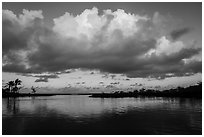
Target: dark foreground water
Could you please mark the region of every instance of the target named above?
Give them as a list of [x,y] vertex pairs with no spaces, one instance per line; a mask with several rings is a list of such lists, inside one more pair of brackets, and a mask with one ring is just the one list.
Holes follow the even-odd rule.
[[109,98],[105,99],[97,98],[90,98],[84,95],[81,96],[77,95],[69,95],[65,96],[35,97],[7,98],[2,99],[2,128],[3,134],[78,134],[76,135],[83,134],[119,134],[123,135],[128,134],[195,134],[202,134],[202,101],[194,99],[166,98]]

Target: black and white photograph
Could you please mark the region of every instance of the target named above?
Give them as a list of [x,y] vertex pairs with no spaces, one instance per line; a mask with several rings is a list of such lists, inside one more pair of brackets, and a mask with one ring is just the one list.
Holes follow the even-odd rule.
[[202,135],[202,2],[127,2],[123,1],[67,2],[27,2],[2,2],[2,93],[2,135]]

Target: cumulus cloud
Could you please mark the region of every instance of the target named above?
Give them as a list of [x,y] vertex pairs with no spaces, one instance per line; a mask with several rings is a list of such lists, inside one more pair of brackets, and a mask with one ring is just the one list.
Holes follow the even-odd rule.
[[43,19],[42,11],[41,10],[37,11],[29,11],[24,9],[23,12],[24,13],[17,16],[11,11],[9,10],[3,10],[2,13],[2,33],[3,41],[2,47],[3,51],[3,55],[8,52],[14,50],[21,50],[27,48],[28,48],[29,44],[31,41],[33,34],[37,32],[40,29],[39,24],[40,26],[40,21],[38,21]]
[[[83,68],[86,69],[97,69],[102,72],[117,73],[125,74],[129,77],[168,77],[166,74],[171,73],[175,76],[180,76],[197,73],[201,72],[201,60],[195,59],[187,63],[184,61],[193,57],[200,53],[201,48],[191,48],[181,41],[177,41],[175,40],[187,31],[174,35],[174,40],[172,41],[166,37],[169,20],[157,12],[152,17],[146,16],[141,16],[136,14],[128,13],[121,9],[114,11],[108,10],[104,10],[100,16],[96,7],[84,10],[81,14],[75,16],[68,12],[57,18],[53,19],[54,25],[51,29],[44,25],[42,11],[33,11],[23,10],[23,14],[17,16],[11,11],[7,10],[3,10],[3,44],[3,71],[6,72],[31,73],[42,73],[46,72],[60,74],[69,69]],[[36,82],[45,81],[52,77],[40,77]]]
[[128,36],[133,34],[139,29],[136,24],[139,20],[148,20],[148,18],[128,13],[121,9],[117,9],[119,10],[113,12],[110,10],[104,10],[104,14],[100,16],[99,14],[98,16],[98,9],[94,7],[91,9],[87,9],[83,11],[80,15],[74,16],[71,14],[67,12],[62,16],[54,19],[54,25],[53,30],[63,36],[68,37],[79,38],[84,37],[90,39],[94,38],[95,36],[96,35],[102,31],[106,33],[106,35],[109,35],[116,30],[121,30],[123,33],[123,35]]

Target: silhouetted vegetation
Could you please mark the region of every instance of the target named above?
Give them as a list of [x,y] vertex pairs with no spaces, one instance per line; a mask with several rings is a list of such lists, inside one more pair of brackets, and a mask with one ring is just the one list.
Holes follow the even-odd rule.
[[21,86],[22,81],[18,79],[14,80],[16,81],[11,81],[7,82],[5,86],[3,86],[2,93],[3,98],[5,96],[10,96],[19,94],[19,90],[23,87],[19,87],[20,84]]
[[165,90],[161,91],[152,89],[143,89],[145,88],[138,90],[134,90],[133,92],[129,91],[129,92],[120,91],[116,91],[112,93],[106,93],[92,94],[90,97],[110,98],[114,98],[131,97],[136,97],[140,96],[149,97],[178,97],[195,98],[202,98],[202,83],[198,83],[197,85],[186,87],[188,88],[178,87],[174,89]]
[[[73,95],[69,93],[44,93],[46,94],[42,93],[36,93],[36,90],[32,85],[31,89],[31,93],[21,93],[19,92],[22,87],[23,86],[19,87],[20,84],[21,86],[22,81],[18,79],[14,80],[16,81],[10,81],[6,83],[7,84],[3,86],[2,91],[2,96],[3,98],[10,97],[24,97],[39,96],[48,96],[63,95]],[[74,94],[75,95],[90,95],[90,93],[83,93],[79,94],[81,93],[76,94],[78,93]]]

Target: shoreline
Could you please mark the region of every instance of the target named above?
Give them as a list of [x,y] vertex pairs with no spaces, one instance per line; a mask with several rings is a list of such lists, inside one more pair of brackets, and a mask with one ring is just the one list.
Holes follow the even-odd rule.
[[13,94],[14,93],[10,94],[2,94],[2,98],[6,98],[13,97],[13,98],[18,97],[32,97],[49,96],[66,95],[89,95],[89,97],[94,98],[130,98],[131,96],[131,98],[135,97],[133,98],[142,97],[162,97],[175,98],[179,97],[177,98],[191,98],[202,99],[202,97],[198,96],[182,96],[166,95],[144,95],[132,94],[124,93],[126,94],[121,94],[105,93],[38,93],[34,94],[28,93],[17,93]]
[[26,97],[41,96],[49,96],[64,95],[92,95],[92,93],[34,93],[36,94],[30,93],[8,93],[6,94],[2,94],[2,98],[13,97]]

